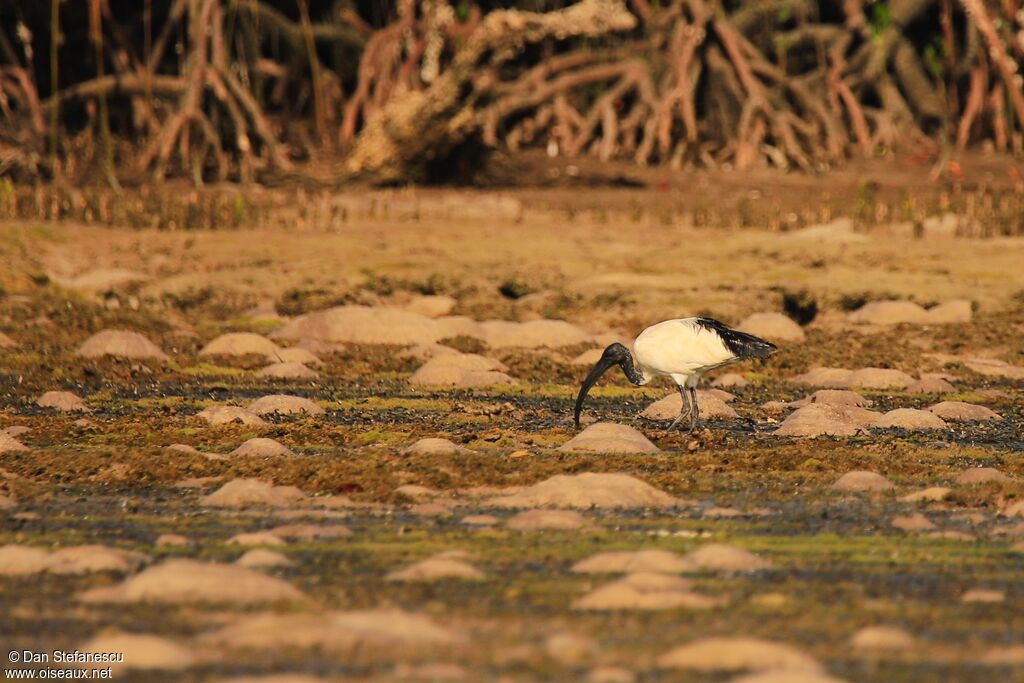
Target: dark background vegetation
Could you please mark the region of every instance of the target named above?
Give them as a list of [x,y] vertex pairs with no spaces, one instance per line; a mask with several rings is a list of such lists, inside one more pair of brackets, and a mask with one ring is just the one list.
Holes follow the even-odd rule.
[[623,160],[640,165],[747,169],[769,167],[817,172],[859,158],[905,153],[925,158],[944,174],[957,150],[975,148],[1016,155],[1024,151],[1024,100],[1020,74],[1024,57],[1024,14],[1018,0],[764,0],[729,2],[720,0],[533,2],[292,0],[9,0],[0,6],[0,174],[21,182],[55,178],[75,184],[104,183],[115,186],[154,177],[181,176],[199,184],[216,180],[263,181],[296,175],[340,182],[360,175],[387,182],[432,182],[473,173],[494,150],[509,155],[536,148],[556,156]]

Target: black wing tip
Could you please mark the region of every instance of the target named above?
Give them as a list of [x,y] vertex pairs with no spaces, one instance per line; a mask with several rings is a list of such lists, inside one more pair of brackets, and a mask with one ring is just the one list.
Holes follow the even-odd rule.
[[778,347],[774,344],[765,340],[758,339],[759,343],[746,345],[746,351],[748,355],[741,357],[751,357],[763,359],[767,358],[777,351]]
[[777,350],[777,346],[770,342],[750,334],[734,330],[716,319],[704,317],[698,317],[695,322],[700,326],[715,333],[720,337],[727,348],[739,358],[754,358],[765,359]]

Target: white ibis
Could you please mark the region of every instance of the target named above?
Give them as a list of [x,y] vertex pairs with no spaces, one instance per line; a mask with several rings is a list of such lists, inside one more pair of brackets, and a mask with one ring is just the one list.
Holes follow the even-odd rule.
[[670,377],[676,384],[683,402],[680,413],[668,428],[673,429],[689,414],[691,431],[698,425],[699,415],[696,394],[696,387],[704,373],[721,366],[748,358],[765,359],[777,349],[775,345],[755,336],[734,330],[714,319],[702,317],[691,317],[660,322],[645,329],[634,341],[632,354],[626,346],[615,342],[605,349],[601,358],[584,380],[576,402],[574,415],[576,427],[580,427],[580,413],[587,394],[593,384],[611,367],[618,365],[632,384],[642,386],[659,376]]

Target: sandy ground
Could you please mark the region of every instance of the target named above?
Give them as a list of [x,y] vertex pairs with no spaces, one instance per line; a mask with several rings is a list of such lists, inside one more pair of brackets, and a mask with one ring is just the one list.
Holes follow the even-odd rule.
[[[1024,681],[1024,483],[1024,346],[1024,240],[958,238],[955,215],[882,223],[866,232],[839,212],[784,232],[696,225],[693,215],[630,210],[647,195],[580,188],[570,212],[563,193],[397,192],[342,196],[295,228],[153,231],[19,220],[0,225],[0,249],[6,265],[0,323],[9,340],[0,351],[0,429],[15,427],[0,455],[0,640],[12,650],[124,650],[117,680],[727,681],[774,671],[777,681]],[[787,310],[805,324],[768,362],[733,365],[744,386],[726,386],[735,416],[713,417],[695,433],[667,432],[668,421],[639,415],[671,387],[634,388],[610,374],[592,394],[585,416],[635,429],[573,449],[572,400],[587,366],[572,359],[665,318],[702,314],[738,326],[751,314]],[[764,405],[798,400],[819,388],[790,381],[816,366],[897,370],[910,378],[849,387],[871,402],[869,421],[841,436],[774,435],[796,406]],[[353,306],[419,312],[377,323],[373,333],[398,345],[279,337],[306,313]],[[211,406],[240,406],[272,393],[304,397],[315,411],[212,426],[196,415]],[[913,301],[923,308],[967,299],[955,321],[864,324],[852,313],[867,302]],[[133,330],[155,344],[160,358],[83,357],[79,345],[101,330]],[[915,408],[914,421],[943,401],[991,410],[1001,419],[965,420],[950,413],[928,429],[880,426],[888,411]],[[531,336],[531,347],[507,345],[474,321],[566,320],[565,326]],[[455,352],[467,366],[455,374],[470,387],[419,385],[414,375],[430,355]],[[305,377],[275,378],[260,373],[286,349],[305,348]],[[201,354],[208,342],[229,332],[252,332],[241,355]],[[45,391],[75,392],[89,412],[64,412],[36,401]],[[253,548],[277,553],[280,565],[243,569],[235,562]],[[592,559],[600,569],[590,574],[576,563],[612,551],[662,551],[625,560]],[[851,470],[877,473],[851,490],[835,483]],[[931,374],[950,383],[919,393],[908,384]],[[630,476],[622,481],[574,477],[611,472]],[[946,489],[918,500],[905,498],[930,486]],[[424,437],[451,443],[413,448]]]

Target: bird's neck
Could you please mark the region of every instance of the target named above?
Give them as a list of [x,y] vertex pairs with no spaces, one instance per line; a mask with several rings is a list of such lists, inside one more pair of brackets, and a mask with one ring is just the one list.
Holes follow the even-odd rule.
[[637,386],[644,386],[649,380],[642,368],[638,369],[634,363],[632,354],[627,350],[624,357],[619,364],[627,378],[631,383]]

